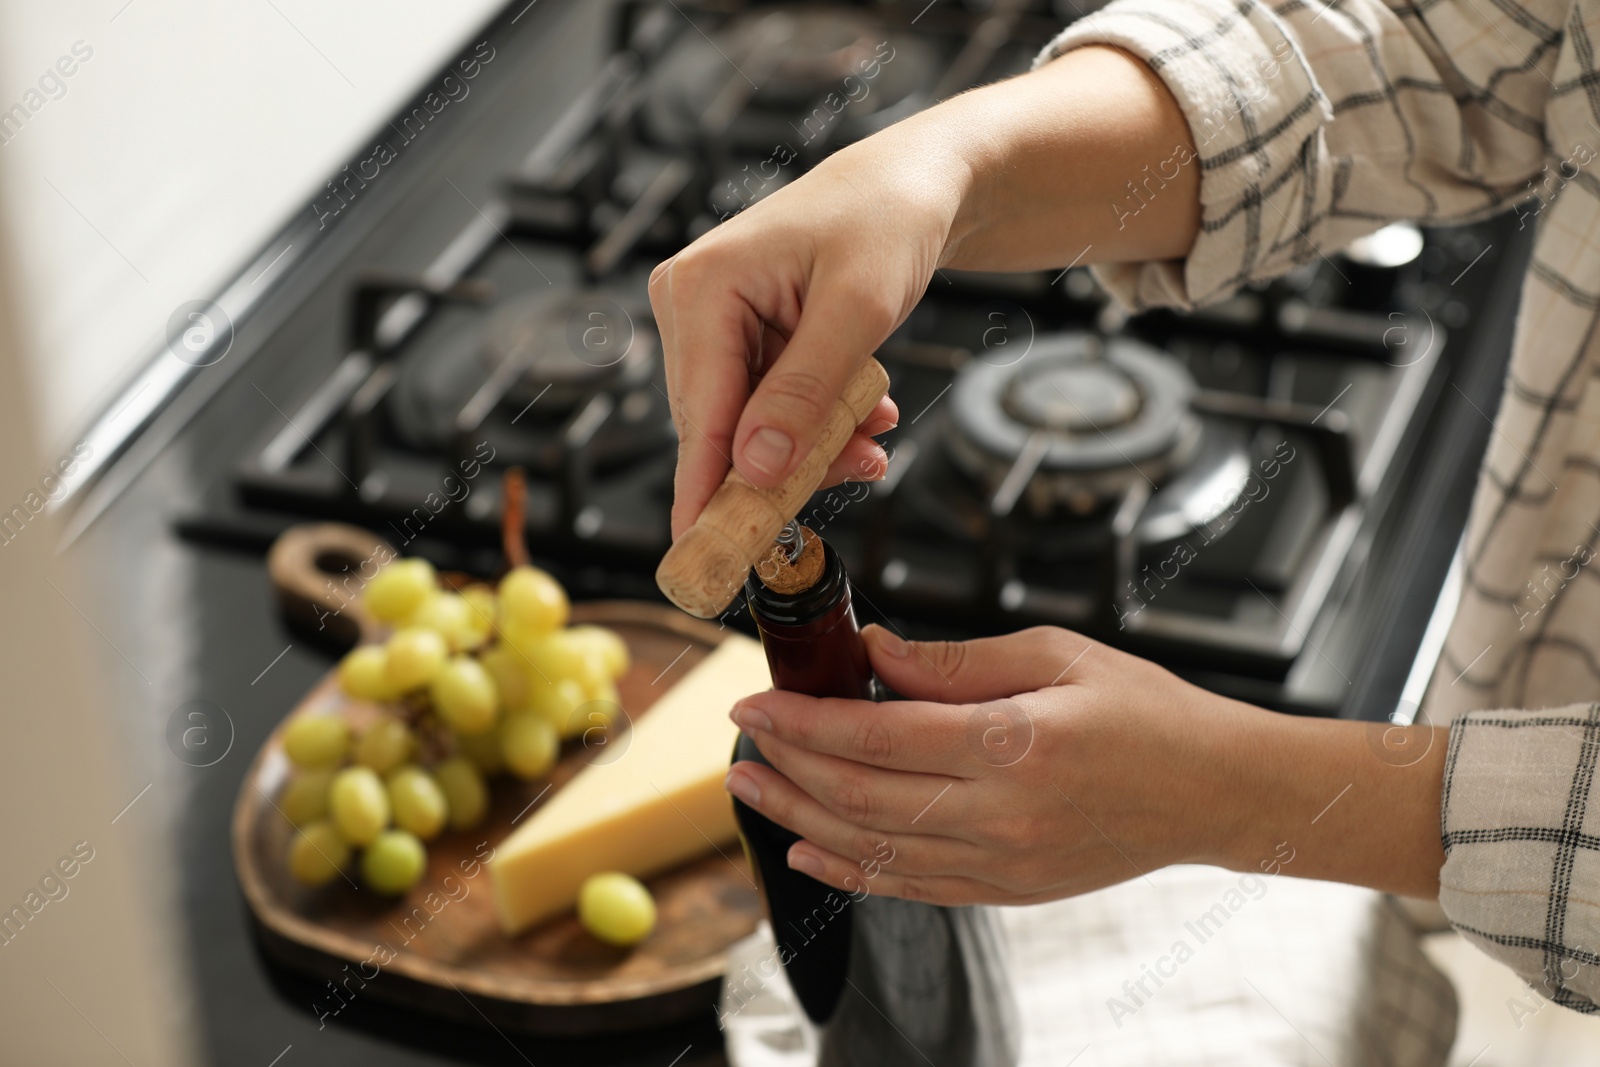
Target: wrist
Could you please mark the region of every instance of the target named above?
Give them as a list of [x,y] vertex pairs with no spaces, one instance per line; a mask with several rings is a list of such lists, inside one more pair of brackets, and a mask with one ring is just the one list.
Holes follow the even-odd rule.
[[1274,755],[1286,747],[1283,734],[1286,717],[1194,687],[1195,700],[1183,713],[1192,731],[1191,750],[1195,753],[1188,777],[1188,788],[1180,801],[1193,816],[1185,820],[1188,840],[1177,844],[1181,847],[1179,862],[1207,864],[1238,871],[1257,871],[1261,860],[1271,857],[1277,842]]
[[927,121],[932,112],[924,112],[838,151],[818,164],[812,173],[834,175],[848,186],[839,193],[864,200],[871,213],[888,219],[899,235],[925,256],[926,274],[947,263],[957,229],[968,233],[969,223],[962,222],[975,181],[969,158],[959,148],[959,138],[948,123]]
[[1285,769],[1300,762],[1294,755],[1300,741],[1291,717],[1230,700],[1219,714],[1219,731],[1211,764],[1218,796],[1214,806],[1217,814],[1203,840],[1207,854],[1203,862],[1241,872],[1255,872],[1278,855],[1287,839],[1283,813],[1288,800],[1284,789],[1297,785]]
[[1443,859],[1439,815],[1447,732],[1438,728],[1302,718],[1239,705],[1230,720],[1233,733],[1218,764],[1231,781],[1218,805],[1220,813],[1206,838],[1207,862],[1240,872],[1288,873],[1301,877],[1348,883],[1413,897],[1435,898]]

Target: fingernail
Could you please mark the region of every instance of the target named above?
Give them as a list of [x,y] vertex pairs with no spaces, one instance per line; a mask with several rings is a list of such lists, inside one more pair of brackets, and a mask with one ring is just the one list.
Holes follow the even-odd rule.
[[757,707],[741,704],[735,706],[730,713],[730,717],[741,729],[750,730],[757,730],[771,732],[772,724],[769,716]]
[[758,785],[746,775],[730,770],[725,779],[725,787],[727,791],[751,807],[758,807],[760,800],[760,790]]
[[902,659],[907,657],[911,649],[910,644],[888,629],[880,626],[875,628],[875,638],[881,650],[892,657]]
[[897,422],[889,419],[877,419],[860,427],[859,432],[867,436],[872,437],[885,433],[897,426]]
[[786,466],[794,450],[794,443],[788,435],[772,427],[763,427],[755,432],[748,441],[743,451],[744,461],[761,473],[774,474],[781,472]]
[[823,866],[820,860],[808,851],[801,850],[797,846],[791,848],[788,854],[787,861],[790,868],[814,877],[820,877],[823,871]]
[[880,481],[886,476],[888,466],[887,459],[881,449],[862,462],[861,469],[862,480],[869,481]]

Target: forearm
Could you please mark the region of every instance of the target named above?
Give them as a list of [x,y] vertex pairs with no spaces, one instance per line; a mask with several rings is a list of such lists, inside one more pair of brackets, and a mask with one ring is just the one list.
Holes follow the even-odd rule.
[[1165,85],[1139,60],[1114,48],[1091,47],[1074,50],[1031,73],[960,98],[964,121],[991,133],[972,147],[974,180],[951,238],[949,265],[970,269],[1038,269],[1074,262],[1118,262],[1178,258],[1189,252],[1199,225],[1199,165],[1188,123]]
[[1110,47],[1076,49],[1031,73],[965,93],[886,130],[836,156],[831,166],[869,170],[880,185],[934,201],[948,231],[940,265],[976,270],[1042,269],[1070,264],[1177,258],[1189,251],[1199,224],[1199,169],[1188,124],[1164,84],[1141,61]]
[[1221,739],[1220,780],[1235,782],[1217,802],[1220,817],[1212,862],[1237,870],[1257,871],[1286,843],[1295,857],[1281,868],[1294,876],[1349,883],[1422,899],[1436,899],[1444,857],[1440,827],[1442,777],[1447,747],[1447,730],[1432,727],[1390,728],[1383,724],[1297,718],[1269,713],[1230,702],[1231,736]]

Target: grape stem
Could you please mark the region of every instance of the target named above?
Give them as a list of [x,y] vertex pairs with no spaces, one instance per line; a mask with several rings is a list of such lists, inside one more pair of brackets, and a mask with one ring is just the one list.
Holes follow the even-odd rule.
[[503,551],[508,569],[530,565],[530,556],[525,537],[526,482],[524,470],[519,466],[513,466],[504,473],[502,480],[502,508],[501,523]]

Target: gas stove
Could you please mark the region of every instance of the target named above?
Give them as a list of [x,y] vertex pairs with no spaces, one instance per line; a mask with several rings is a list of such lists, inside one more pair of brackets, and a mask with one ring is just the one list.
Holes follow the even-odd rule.
[[[967,636],[1041,624],[1065,625],[1154,657],[1221,691],[1290,710],[1347,714],[1376,611],[1404,577],[1432,571],[1388,544],[1415,517],[1425,458],[1443,448],[1435,415],[1459,366],[1505,358],[1483,317],[1512,260],[1502,224],[1451,230],[1391,226],[1349,250],[1194,314],[1120,312],[1085,269],[992,275],[939,271],[919,306],[881,349],[902,414],[885,481],[821,491],[802,514],[845,558],[863,614],[921,634]],[[626,3],[616,10],[613,50],[561,114],[419,273],[362,272],[347,283],[343,355],[310,394],[238,462],[205,511],[181,521],[192,538],[250,542],[262,529],[309,517],[357,522],[442,563],[493,571],[499,539],[500,473],[515,465],[527,473],[526,531],[536,554],[583,596],[657,596],[649,576],[668,543],[674,437],[645,282],[660,260],[798,176],[831,151],[969,86],[1020,72],[1064,21],[1060,6],[1012,0],[839,4],[722,3]]]

